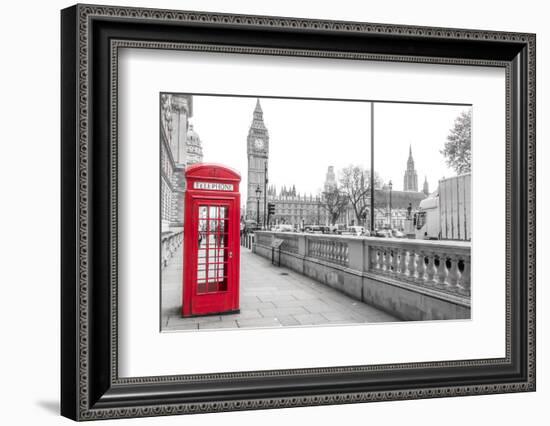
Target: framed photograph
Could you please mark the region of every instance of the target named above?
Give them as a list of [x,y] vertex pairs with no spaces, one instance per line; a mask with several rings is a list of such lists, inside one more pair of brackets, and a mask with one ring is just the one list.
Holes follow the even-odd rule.
[[61,11],[62,85],[62,275],[61,290],[62,342],[61,413],[75,420],[150,416],[528,391],[535,391],[535,35],[502,32],[115,7],[77,5]]

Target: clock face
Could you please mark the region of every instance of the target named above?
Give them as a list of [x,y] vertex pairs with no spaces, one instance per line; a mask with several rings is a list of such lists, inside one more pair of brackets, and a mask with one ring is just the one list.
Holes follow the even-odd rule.
[[259,139],[255,139],[254,144],[257,149],[262,149],[264,145],[264,144],[263,140],[258,138]]

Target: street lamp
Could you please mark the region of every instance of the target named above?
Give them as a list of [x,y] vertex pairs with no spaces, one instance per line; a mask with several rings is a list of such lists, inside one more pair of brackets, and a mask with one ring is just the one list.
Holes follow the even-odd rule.
[[261,192],[260,186],[258,183],[258,185],[255,192],[256,192],[257,198],[257,225],[259,228],[260,224],[260,208],[259,208]]
[[390,229],[392,228],[391,219],[392,201],[392,183],[390,179],[389,184],[389,221]]

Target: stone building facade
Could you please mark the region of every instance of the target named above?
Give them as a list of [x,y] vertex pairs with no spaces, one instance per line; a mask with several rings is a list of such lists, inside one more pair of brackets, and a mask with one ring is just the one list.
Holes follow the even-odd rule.
[[283,224],[291,224],[300,230],[305,225],[313,225],[324,224],[326,215],[322,206],[320,196],[315,196],[311,194],[301,194],[297,192],[294,185],[287,189],[285,185],[277,192],[277,188],[273,185],[268,187],[268,193],[267,202],[275,204],[275,214],[270,219],[270,225]]
[[185,179],[185,166],[202,161],[202,141],[189,122],[193,114],[193,100],[191,95],[177,94],[162,94],[160,101],[160,177],[161,229],[162,233],[181,230],[183,226]]

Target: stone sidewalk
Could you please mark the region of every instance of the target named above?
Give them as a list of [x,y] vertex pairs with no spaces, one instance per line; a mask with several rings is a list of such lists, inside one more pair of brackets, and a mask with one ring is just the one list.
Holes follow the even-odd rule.
[[236,314],[208,316],[181,319],[182,278],[182,250],[181,246],[168,265],[162,272],[162,316],[161,331],[275,327],[290,326],[304,326],[398,321],[398,319],[378,309],[351,298],[342,293],[286,268],[272,266],[269,260],[254,254],[248,249],[241,247],[241,282],[240,313]]

